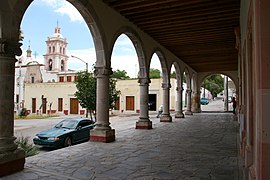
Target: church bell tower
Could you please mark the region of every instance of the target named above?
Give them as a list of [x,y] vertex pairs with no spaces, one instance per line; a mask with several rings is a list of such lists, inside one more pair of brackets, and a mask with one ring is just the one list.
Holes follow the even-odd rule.
[[46,42],[47,46],[47,52],[44,56],[45,62],[45,67],[46,71],[54,73],[63,72],[67,71],[67,66],[68,56],[66,55],[67,45],[68,44],[66,38],[63,37],[60,31],[61,29],[62,28],[58,27],[58,22],[54,34],[50,37],[48,37]]

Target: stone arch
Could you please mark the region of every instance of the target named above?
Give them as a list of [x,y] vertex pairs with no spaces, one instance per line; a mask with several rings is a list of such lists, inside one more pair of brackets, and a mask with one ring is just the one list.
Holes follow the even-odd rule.
[[238,92],[239,88],[237,85],[238,83],[237,72],[229,72],[219,71],[215,71],[215,72],[199,73],[198,74],[198,86],[200,87],[202,84],[205,78],[206,78],[211,75],[216,74],[222,74],[227,76],[232,80],[235,85],[236,89],[236,92]]
[[191,87],[191,82],[190,73],[187,67],[185,67],[183,71],[183,73],[182,77],[183,77],[185,72],[186,79],[187,89],[190,89]]
[[[158,48],[154,48],[153,53],[152,51],[151,57],[153,57],[154,53],[156,53],[158,57],[161,64],[162,71],[162,75],[163,83],[170,83],[169,76],[169,72],[168,67],[167,65],[165,56],[162,51]],[[150,66],[151,60],[150,62],[149,60],[148,68],[149,70]]]
[[182,82],[183,84],[182,79],[182,75],[180,66],[177,62],[173,62],[170,66],[170,71],[173,65],[174,65],[176,73],[177,86],[180,87],[182,87]]
[[148,73],[149,69],[147,69],[145,55],[143,44],[139,35],[134,29],[128,26],[123,26],[113,35],[111,40],[109,50],[110,48],[110,57],[112,54],[113,48],[118,37],[122,34],[124,34],[129,37],[129,38],[132,42],[137,54],[139,65],[139,78],[144,78],[148,77]]
[[[103,67],[108,67],[108,60],[107,62],[108,57],[106,57],[108,49],[106,45],[106,37],[100,22],[100,20],[95,10],[90,3],[86,4],[85,4],[79,0],[66,0],[70,3],[79,11],[88,27],[90,31],[93,38],[96,54],[96,66]],[[19,37],[18,35],[20,28],[20,26],[23,16],[27,9],[33,1],[34,0],[20,0],[22,1],[17,1],[14,6],[14,12],[17,12],[16,13],[13,18],[16,20],[16,34],[14,34],[15,37]],[[63,53],[65,54],[65,49],[63,49]],[[7,7],[9,6],[8,4]]]

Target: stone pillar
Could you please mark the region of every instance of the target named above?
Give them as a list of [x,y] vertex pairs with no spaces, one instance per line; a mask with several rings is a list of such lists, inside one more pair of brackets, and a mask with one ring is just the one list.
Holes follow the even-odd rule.
[[192,91],[189,89],[186,90],[187,96],[187,107],[185,113],[185,115],[193,115],[192,111],[191,110],[191,95]]
[[22,45],[17,42],[11,43],[13,42],[8,42],[0,38],[0,100],[0,159],[0,177],[6,175],[22,170],[24,167],[25,160],[25,156],[24,151],[19,149],[15,143],[14,130],[14,84],[15,64],[16,58],[15,60],[15,55],[21,55],[21,51],[20,46]]
[[181,87],[179,88],[178,86],[176,89],[176,100],[177,98],[176,103],[176,111],[175,118],[184,118],[184,116],[182,108],[182,96],[183,88]]
[[228,78],[226,75],[224,78],[224,111],[228,111]]
[[103,142],[111,142],[115,141],[115,130],[110,128],[109,115],[109,77],[112,72],[111,68],[101,67],[96,67],[94,72],[97,79],[97,92],[96,113],[96,125],[94,129],[90,131],[90,141]]
[[196,113],[200,113],[201,112],[200,99],[200,92],[194,92],[192,98],[192,109],[191,107],[192,111],[192,112]]
[[148,93],[149,89],[149,83],[151,82],[149,78],[140,78],[138,82],[140,83],[140,115],[139,119],[136,123],[136,129],[152,129],[152,123],[149,119],[149,114],[148,105],[149,97]]
[[163,93],[163,112],[160,118],[160,122],[172,122],[172,116],[171,118],[169,110],[170,102],[170,91],[169,93],[171,86],[169,83],[162,83]]

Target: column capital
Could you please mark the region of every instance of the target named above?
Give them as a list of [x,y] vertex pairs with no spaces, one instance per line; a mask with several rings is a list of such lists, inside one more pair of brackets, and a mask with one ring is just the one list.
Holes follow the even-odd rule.
[[186,93],[192,93],[192,90],[188,89],[187,88]]
[[149,85],[151,82],[150,78],[139,78],[138,81],[139,84],[140,82],[140,85]]
[[183,92],[184,90],[184,88],[182,87],[176,87],[176,91],[179,91]]
[[95,67],[94,73],[96,77],[100,77],[109,76],[112,74],[112,68],[104,67]]
[[170,89],[171,88],[171,84],[169,83],[162,83],[162,88],[165,89]]
[[0,39],[0,55],[9,56],[16,56],[14,55],[20,56],[22,53],[22,51],[20,47],[21,47],[22,43],[17,42],[13,41],[8,41],[4,39]]

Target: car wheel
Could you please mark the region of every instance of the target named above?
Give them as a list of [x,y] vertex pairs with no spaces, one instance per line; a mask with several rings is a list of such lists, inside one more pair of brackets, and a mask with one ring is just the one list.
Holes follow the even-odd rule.
[[67,147],[72,145],[72,141],[70,137],[67,137],[64,142],[64,147]]

